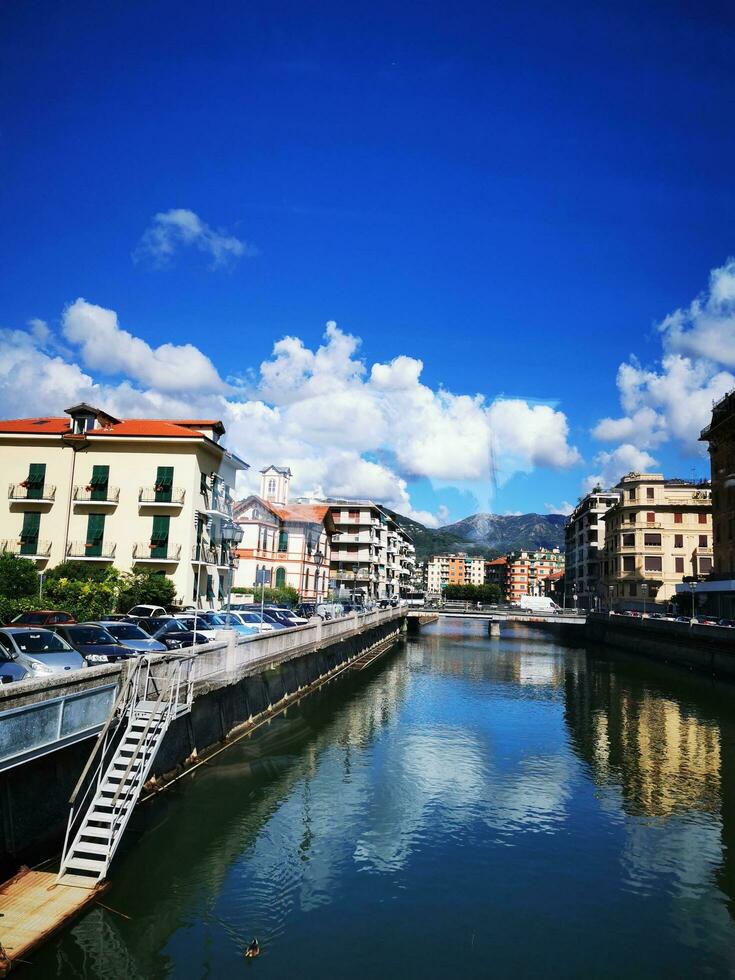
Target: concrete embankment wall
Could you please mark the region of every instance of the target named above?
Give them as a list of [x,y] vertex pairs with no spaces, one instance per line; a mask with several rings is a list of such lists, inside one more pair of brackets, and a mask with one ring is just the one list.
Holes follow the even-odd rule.
[[[303,691],[368,650],[390,647],[399,639],[403,618],[379,621],[361,630],[339,628],[337,621],[318,629],[319,636],[289,655],[285,646],[285,632],[267,643],[254,643],[246,649],[264,648],[277,643],[284,645],[283,652],[264,661],[247,663],[217,674],[208,671],[217,659],[231,658],[233,653],[226,645],[197,659],[198,680],[191,712],[173,721],[155,760],[152,775],[160,780],[178,774],[202,756],[218,748],[236,730],[291,695]],[[36,758],[0,773],[0,880],[13,874],[21,863],[34,864],[60,851],[68,815],[68,800],[95,744],[89,739]],[[93,668],[105,682],[121,674],[119,667]],[[46,696],[59,696],[55,685],[47,685]],[[74,683],[72,678],[62,678],[59,685]],[[92,681],[92,669],[84,674]],[[23,696],[34,696],[33,690]]]
[[735,629],[638,618],[602,613],[591,613],[588,618],[585,629],[585,635],[588,645],[603,644],[635,654],[700,670],[723,677],[735,678]]

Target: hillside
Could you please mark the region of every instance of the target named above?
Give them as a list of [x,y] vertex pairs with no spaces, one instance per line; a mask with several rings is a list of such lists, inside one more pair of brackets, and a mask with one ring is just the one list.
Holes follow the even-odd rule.
[[540,515],[536,514],[514,515],[476,514],[450,525],[436,529],[428,528],[419,523],[394,512],[389,512],[412,537],[416,547],[417,558],[422,561],[433,554],[443,554],[459,551],[485,557],[493,557],[515,549],[533,549],[541,547],[558,547],[563,550],[565,517],[559,514]]

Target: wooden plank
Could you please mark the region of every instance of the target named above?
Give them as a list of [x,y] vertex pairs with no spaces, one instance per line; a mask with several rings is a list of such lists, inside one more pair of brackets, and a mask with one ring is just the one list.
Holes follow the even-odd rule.
[[25,868],[0,887],[0,941],[10,961],[20,959],[77,915],[106,889],[106,885],[91,889],[56,884],[56,873],[33,871]]

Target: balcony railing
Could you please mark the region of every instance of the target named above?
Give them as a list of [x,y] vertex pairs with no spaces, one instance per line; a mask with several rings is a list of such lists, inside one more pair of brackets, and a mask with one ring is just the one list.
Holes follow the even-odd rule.
[[23,557],[34,558],[45,558],[49,557],[51,549],[51,542],[32,539],[27,540],[17,539],[6,539],[0,543],[0,552],[6,552]]
[[8,498],[12,501],[26,501],[47,502],[55,500],[56,486],[48,484],[32,484],[20,483],[20,484],[9,484]]
[[192,561],[215,565],[218,564],[218,560],[217,549],[210,545],[201,543],[193,545],[192,554]]
[[116,504],[119,502],[120,489],[116,487],[86,485],[88,486],[75,486],[73,490],[73,499],[75,503]]
[[139,487],[139,504],[144,505],[174,506],[179,507],[183,505],[185,497],[185,490],[177,487],[152,487]]
[[181,552],[181,544],[175,545],[167,542],[163,543],[146,542],[135,544],[133,548],[133,560],[138,561],[163,562],[175,562],[179,561]]
[[67,549],[67,558],[74,559],[91,559],[103,561],[110,561],[115,558],[116,544],[106,542],[88,541],[86,542],[73,542],[68,544]]

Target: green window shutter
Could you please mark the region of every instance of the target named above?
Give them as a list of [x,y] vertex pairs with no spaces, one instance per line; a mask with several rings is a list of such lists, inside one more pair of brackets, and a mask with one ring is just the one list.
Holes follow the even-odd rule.
[[26,481],[27,485],[27,497],[31,499],[40,499],[43,495],[45,479],[46,463],[31,463],[29,466],[29,473]]
[[102,552],[104,534],[105,514],[90,513],[88,517],[87,532],[85,547],[85,556],[96,557],[101,556]]
[[288,533],[282,530],[279,534],[278,545],[278,552],[288,552]]
[[213,577],[211,574],[207,574],[207,580],[206,595],[208,600],[210,601],[214,600],[214,594]]
[[29,511],[23,514],[23,524],[21,534],[21,540],[20,553],[23,555],[30,555],[38,553],[37,552],[41,513],[39,512]]
[[285,586],[286,582],[286,574],[285,569],[281,567],[277,569],[276,574],[276,578],[275,582],[276,588],[281,588]]
[[108,492],[109,472],[109,465],[94,465],[90,484],[92,488],[91,493],[91,499],[96,500],[106,500]]
[[150,544],[151,544],[150,555],[153,558],[164,558],[167,556],[170,525],[170,516],[166,515],[156,515],[153,519],[153,523]]
[[158,466],[155,485],[155,498],[156,502],[171,502],[174,471],[174,467],[164,466]]

